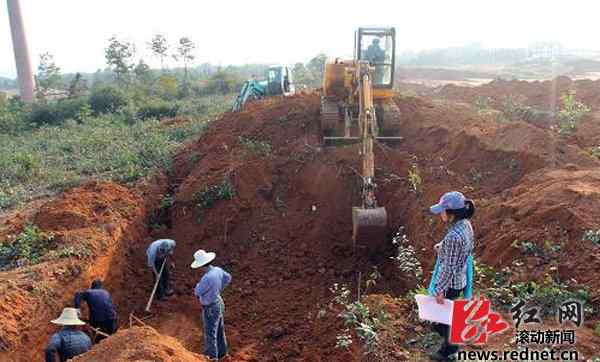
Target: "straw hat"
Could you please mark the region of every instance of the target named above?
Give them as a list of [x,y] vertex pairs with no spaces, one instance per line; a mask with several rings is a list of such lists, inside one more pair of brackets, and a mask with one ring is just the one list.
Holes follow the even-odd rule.
[[85,325],[85,322],[81,321],[78,316],[77,309],[73,308],[67,308],[64,308],[59,318],[51,321],[51,323],[55,324],[68,326]]
[[191,268],[195,269],[204,266],[209,263],[215,259],[216,255],[214,252],[207,252],[204,250],[200,249],[194,253],[194,260],[192,264],[191,263]]

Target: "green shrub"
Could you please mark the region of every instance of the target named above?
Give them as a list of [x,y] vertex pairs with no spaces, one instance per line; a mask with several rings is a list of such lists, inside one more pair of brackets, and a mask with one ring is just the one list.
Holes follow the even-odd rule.
[[573,89],[561,96],[563,109],[560,110],[557,115],[558,127],[559,133],[564,135],[572,133],[576,129],[576,125],[582,117],[591,111],[590,107],[576,100],[576,93]]
[[0,103],[0,133],[11,134],[16,134],[30,127],[26,117],[26,108],[24,104],[11,98],[10,100],[6,100]]
[[584,234],[582,238],[583,241],[587,241],[597,246],[600,246],[600,229],[598,230],[587,230]]
[[89,101],[92,110],[97,114],[111,113],[116,111],[125,106],[128,102],[127,96],[124,92],[117,88],[112,86],[102,86],[92,90]]
[[58,125],[63,123],[67,120],[72,119],[79,120],[82,111],[89,107],[88,102],[86,98],[74,98],[72,99],[64,99],[47,103],[37,103],[33,105],[31,112],[29,115],[29,122],[36,126],[49,125]]
[[352,338],[351,331],[354,331],[360,340],[365,344],[366,354],[377,355],[379,342],[379,332],[383,326],[383,322],[389,317],[382,308],[378,313],[374,313],[361,300],[351,302],[349,289],[344,285],[338,285],[336,282],[330,290],[333,295],[332,302],[343,308],[338,316],[343,319],[345,328],[343,332],[336,337],[336,348],[343,348],[347,349],[352,343]]
[[200,192],[195,194],[194,199],[197,204],[197,206],[200,210],[212,208],[217,201],[222,200],[229,200],[234,198],[236,194],[235,188],[231,181],[227,175],[220,184],[210,185]]
[[422,189],[423,181],[421,176],[417,165],[415,164],[409,169],[408,174],[408,179],[410,186],[410,190],[418,195],[420,195],[422,191]]
[[181,116],[194,118],[205,117],[208,115],[220,114],[230,110],[232,105],[233,97],[232,95],[214,95],[198,98],[192,98],[183,100],[179,102],[178,115]]
[[511,95],[505,97],[502,102],[501,106],[501,110],[508,120],[515,121],[520,120],[528,122],[532,122],[546,120],[551,119],[553,116],[552,112],[541,110],[530,106],[524,105],[520,103],[517,97]]
[[410,243],[404,231],[404,227],[400,227],[393,238],[392,243],[397,249],[397,255],[391,258],[403,274],[409,274],[415,278],[419,287],[423,276],[422,266],[417,256],[415,249]]
[[142,120],[153,119],[159,120],[165,118],[172,118],[176,116],[178,112],[179,108],[178,104],[174,102],[169,102],[161,100],[151,100],[139,106],[137,113],[137,117]]
[[563,303],[571,299],[589,303],[590,298],[589,293],[584,289],[570,290],[567,285],[555,282],[552,278],[548,277],[539,284],[533,281],[516,283],[511,287],[515,297],[520,299],[532,306],[539,307],[541,316],[548,316],[554,314],[559,306]]
[[243,137],[240,136],[239,139],[240,143],[245,151],[250,153],[255,154],[261,157],[269,157],[272,152],[272,147],[269,143],[265,141],[261,141]]
[[47,251],[54,238],[52,234],[41,231],[37,226],[31,224],[27,224],[22,232],[12,242],[8,241],[3,242],[0,246],[0,269],[12,268],[28,264],[37,264],[41,258]]

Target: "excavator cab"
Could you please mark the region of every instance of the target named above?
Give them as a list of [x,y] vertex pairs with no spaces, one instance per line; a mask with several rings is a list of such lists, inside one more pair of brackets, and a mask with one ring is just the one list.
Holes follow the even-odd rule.
[[272,66],[267,69],[263,80],[259,81],[253,78],[244,83],[236,99],[232,108],[233,112],[241,111],[246,103],[250,101],[263,99],[266,97],[283,95],[284,96],[289,96],[295,94],[295,89],[293,81],[292,72],[289,67],[282,65],[275,66]]
[[283,66],[273,66],[268,68],[267,73],[267,95],[281,95],[288,96],[294,94],[295,88],[293,83],[292,74],[290,70],[287,66]]
[[372,83],[374,89],[393,89],[395,57],[395,28],[359,28],[356,32],[355,41],[354,58],[359,61],[366,60],[374,69]]

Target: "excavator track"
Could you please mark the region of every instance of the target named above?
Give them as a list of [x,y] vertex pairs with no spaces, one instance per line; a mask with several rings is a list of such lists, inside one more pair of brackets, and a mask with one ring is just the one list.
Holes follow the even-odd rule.
[[324,136],[333,136],[337,134],[336,132],[343,122],[344,119],[341,113],[337,103],[335,100],[331,100],[323,97],[321,99],[321,131]]
[[388,137],[398,137],[400,134],[400,129],[402,118],[402,114],[395,102],[391,98],[386,100],[383,100],[377,103],[376,108],[376,113],[379,130],[378,138],[382,138],[384,140]]

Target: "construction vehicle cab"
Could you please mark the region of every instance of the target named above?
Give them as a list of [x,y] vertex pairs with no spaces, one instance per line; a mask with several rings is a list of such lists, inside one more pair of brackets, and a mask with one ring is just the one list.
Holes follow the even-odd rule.
[[242,110],[245,104],[249,101],[262,99],[266,97],[281,95],[286,96],[294,95],[295,90],[292,73],[289,67],[282,65],[270,66],[266,71],[263,80],[250,79],[243,84],[239,94],[236,99],[233,106],[232,111],[236,112]]
[[355,41],[354,58],[359,61],[364,60],[369,61],[370,65],[375,68],[372,83],[374,89],[393,89],[395,54],[395,28],[359,28],[355,34]]

